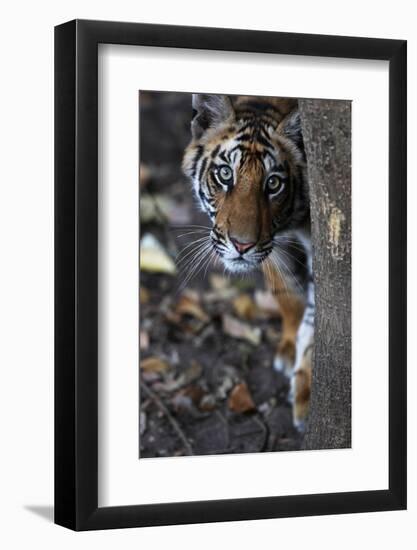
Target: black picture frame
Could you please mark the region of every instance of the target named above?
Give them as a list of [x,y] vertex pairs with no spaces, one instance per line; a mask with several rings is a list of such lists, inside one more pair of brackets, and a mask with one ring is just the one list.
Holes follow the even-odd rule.
[[[55,523],[76,530],[85,530],[332,514],[406,509],[406,111],[406,41],[395,40],[172,26],[97,21],[75,20],[55,27],[55,431]],[[98,290],[98,44],[136,45],[378,60],[389,61],[389,475],[389,489],[328,494],[315,494],[113,507],[98,507],[98,349]]]

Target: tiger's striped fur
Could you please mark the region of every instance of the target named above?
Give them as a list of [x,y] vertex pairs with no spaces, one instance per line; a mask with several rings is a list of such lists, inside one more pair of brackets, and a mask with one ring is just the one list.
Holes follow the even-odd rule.
[[292,99],[195,94],[193,98],[192,139],[184,154],[183,167],[192,182],[195,194],[202,208],[209,216],[212,222],[211,239],[212,248],[230,272],[245,272],[259,267],[263,270],[267,283],[278,299],[282,316],[283,330],[274,365],[291,378],[294,424],[302,430],[308,413],[311,378],[311,361],[314,326],[314,291],[312,277],[309,200],[307,169],[297,101]]

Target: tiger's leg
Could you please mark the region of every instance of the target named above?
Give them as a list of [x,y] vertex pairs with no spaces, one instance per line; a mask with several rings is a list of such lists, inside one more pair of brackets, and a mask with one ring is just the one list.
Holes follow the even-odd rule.
[[293,374],[291,381],[290,399],[293,407],[293,420],[294,424],[300,431],[304,431],[309,409],[312,374],[313,349],[314,343],[314,314],[315,310],[314,301],[314,287],[311,281],[308,286],[308,298],[303,317],[297,336],[296,357]]
[[300,362],[295,367],[291,380],[290,401],[292,402],[293,412],[293,421],[294,425],[299,431],[304,432],[305,428],[305,424],[308,416],[311,390],[312,372],[313,343],[312,340],[302,354]]
[[303,316],[304,308],[304,304],[302,298],[289,288],[288,284],[280,273],[274,269],[267,272],[265,270],[265,277],[269,287],[278,301],[282,322],[282,332],[274,360],[274,368],[279,371],[284,373],[288,378],[291,378],[296,356],[296,343],[298,330]]

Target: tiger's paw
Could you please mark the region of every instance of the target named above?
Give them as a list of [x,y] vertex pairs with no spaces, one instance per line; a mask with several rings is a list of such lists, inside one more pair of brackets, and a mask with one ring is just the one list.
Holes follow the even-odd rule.
[[284,374],[289,380],[291,377],[291,372],[293,367],[293,363],[286,357],[280,355],[276,355],[274,358],[273,362],[273,366],[276,371],[281,373]]
[[293,415],[293,422],[295,427],[299,432],[304,433],[309,410],[311,389],[311,357],[309,356],[304,358],[301,366],[295,370],[291,379],[289,397],[290,402],[292,403]]
[[284,374],[287,378],[291,379],[294,365],[295,355],[295,343],[293,340],[287,339],[282,341],[279,345],[273,362],[273,366],[275,370]]

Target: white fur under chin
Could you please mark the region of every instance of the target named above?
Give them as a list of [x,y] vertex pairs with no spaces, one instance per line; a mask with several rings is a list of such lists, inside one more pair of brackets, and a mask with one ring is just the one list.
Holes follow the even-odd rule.
[[234,260],[225,258],[220,255],[220,258],[227,272],[232,273],[239,274],[243,274],[248,273],[257,269],[260,265],[260,263],[254,262],[250,262],[244,259],[239,261]]

